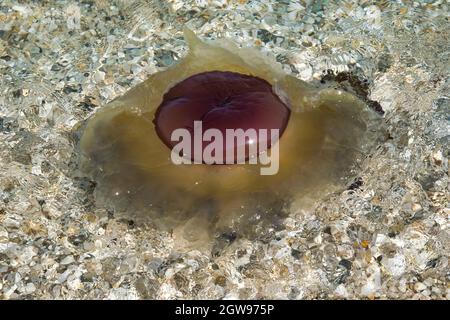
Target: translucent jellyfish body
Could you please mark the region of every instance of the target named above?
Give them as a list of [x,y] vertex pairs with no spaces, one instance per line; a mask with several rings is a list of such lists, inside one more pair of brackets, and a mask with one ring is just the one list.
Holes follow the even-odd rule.
[[[328,193],[343,188],[351,177],[356,164],[373,144],[377,116],[362,100],[347,92],[337,89],[316,87],[285,73],[279,63],[252,48],[239,48],[230,41],[222,40],[206,43],[197,38],[193,32],[185,30],[185,38],[189,45],[189,52],[185,58],[166,70],[152,75],[145,81],[100,109],[84,125],[80,142],[81,169],[97,183],[95,194],[98,204],[112,207],[116,212],[134,219],[150,221],[161,228],[179,230],[178,235],[190,241],[205,239],[217,232],[231,227],[241,234],[253,234],[259,230],[276,229],[283,217],[288,214],[291,203],[313,203]],[[210,123],[221,126],[274,127],[282,129],[278,140],[272,142],[272,149],[264,151],[269,155],[276,148],[279,155],[276,174],[262,175],[261,170],[271,164],[175,164],[171,156],[169,135],[177,125],[185,125],[210,111],[198,111],[213,100],[208,94],[216,92],[219,100],[216,104],[234,103],[239,115],[223,120],[229,113],[214,113]],[[214,87],[210,82],[218,77],[225,81]],[[187,79],[194,79],[194,86],[187,82],[181,85]],[[214,77],[205,82],[204,77]],[[209,85],[207,91],[201,84]],[[242,93],[245,98],[235,98]],[[251,99],[261,99],[254,104]]]

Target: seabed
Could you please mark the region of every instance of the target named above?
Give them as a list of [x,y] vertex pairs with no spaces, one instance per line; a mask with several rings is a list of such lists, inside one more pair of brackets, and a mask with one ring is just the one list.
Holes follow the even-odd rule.
[[[0,7],[0,299],[343,299],[449,299],[449,177],[450,97],[449,4],[445,1],[382,1],[375,5],[353,1],[278,1],[274,0],[156,1],[27,2],[4,0]],[[353,172],[354,179],[341,189],[323,193],[320,201],[292,201],[287,208],[280,204],[281,220],[258,230],[258,214],[251,215],[245,223],[256,226],[249,237],[231,229],[215,235],[210,250],[189,249],[179,244],[171,232],[98,204],[95,198],[96,182],[76,174],[79,136],[75,129],[112,100],[121,96],[150,76],[175,64],[188,54],[188,46],[183,37],[183,26],[189,27],[203,40],[229,39],[242,48],[254,48],[276,60],[284,71],[307,83],[332,86],[340,90],[348,90],[362,99],[382,117],[383,137],[377,145],[366,153]]]

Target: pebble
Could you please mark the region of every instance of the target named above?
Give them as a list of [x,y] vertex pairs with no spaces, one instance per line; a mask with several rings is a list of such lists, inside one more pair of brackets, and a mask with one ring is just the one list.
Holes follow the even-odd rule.
[[414,288],[416,292],[420,292],[426,289],[427,287],[426,285],[420,282],[417,282],[414,286]]
[[26,294],[31,294],[36,291],[36,287],[33,283],[29,282],[31,283],[26,284],[25,289],[26,290],[24,290]]
[[105,77],[105,72],[99,71],[101,70],[97,70],[94,74],[94,80],[96,83],[100,83],[100,82],[104,81]]
[[8,240],[8,233],[6,229],[0,226],[0,243],[6,243]]
[[60,264],[63,265],[67,265],[73,263],[75,260],[73,256],[72,255],[68,255],[70,256],[66,256],[63,260],[61,260]]
[[344,285],[342,284],[341,284],[337,286],[334,292],[336,295],[342,298],[347,298],[348,296],[348,292]]
[[394,277],[399,277],[403,275],[407,267],[406,259],[404,255],[400,254],[396,254],[393,258],[386,258],[382,259],[382,263],[388,273]]
[[[252,299],[277,297],[358,299],[390,296],[397,299],[425,298],[450,300],[450,289],[445,281],[448,271],[445,248],[449,248],[448,227],[448,105],[448,84],[440,78],[448,49],[448,40],[443,33],[427,32],[430,21],[443,31],[449,6],[443,1],[436,1],[432,7],[391,2],[387,8],[366,2],[347,1],[344,7],[330,1],[316,1],[311,7],[307,1],[171,1],[172,9],[155,1],[146,1],[127,7],[126,2],[86,1],[80,4],[68,0],[32,2],[10,0],[0,5],[0,135],[0,298],[7,299],[35,298],[40,299],[140,299],[142,295],[132,286],[141,276],[140,290],[157,299],[178,299],[240,297]],[[366,154],[355,172],[364,183],[356,189],[324,196],[324,200],[307,207],[297,206],[285,224],[292,234],[277,233],[278,240],[250,240],[239,237],[216,258],[203,251],[191,256],[175,247],[170,234],[138,225],[131,231],[126,227],[112,231],[111,225],[118,222],[117,214],[96,206],[91,194],[65,172],[74,154],[73,127],[87,118],[89,112],[75,107],[89,95],[98,107],[117,97],[152,74],[176,62],[187,50],[181,35],[183,25],[191,26],[202,38],[216,38],[227,35],[240,45],[257,48],[278,57],[284,68],[302,80],[319,82],[326,72],[349,72],[367,80],[368,98],[379,103],[385,112],[386,139],[373,154]],[[336,286],[328,280],[329,270],[344,259],[351,272],[345,283]],[[86,237],[74,244],[65,232],[70,224],[74,233],[86,229]],[[181,272],[190,286],[177,289],[173,276]],[[407,224],[403,218],[403,209],[422,214]],[[226,287],[214,285],[215,271],[226,276]],[[111,270],[105,264],[106,257],[115,257],[117,262]],[[376,206],[380,208],[376,220],[368,218]],[[392,244],[395,250],[383,253],[385,243]],[[415,175],[420,172],[427,179],[425,184]],[[84,214],[91,214],[95,219],[84,220]],[[266,29],[263,39],[256,30]],[[429,263],[439,256],[439,263]]]
[[435,164],[439,166],[440,165],[443,163],[444,158],[441,150],[439,150],[434,152],[433,152],[432,156]]
[[7,216],[3,221],[3,226],[4,226],[8,229],[18,229],[21,225],[23,218],[18,215],[7,215]]

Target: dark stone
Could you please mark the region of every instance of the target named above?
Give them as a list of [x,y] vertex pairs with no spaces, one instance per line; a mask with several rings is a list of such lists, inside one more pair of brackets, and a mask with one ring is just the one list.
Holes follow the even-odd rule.
[[389,237],[391,238],[395,238],[398,234],[398,232],[392,231],[391,230],[388,234]]
[[235,231],[231,230],[232,231],[223,232],[220,236],[216,237],[215,241],[214,242],[211,254],[213,257],[217,257],[221,255],[222,251],[227,247],[233,242],[235,241],[237,237],[237,233]]
[[296,259],[300,259],[304,254],[304,253],[298,250],[292,248],[291,251],[291,256],[295,258]]
[[348,190],[353,190],[358,189],[363,185],[363,181],[362,178],[358,177],[348,188]]
[[96,106],[96,105],[85,101],[80,103],[76,106],[78,107],[84,110],[84,111],[88,111],[89,112],[93,110]]
[[346,259],[342,259],[339,263],[340,266],[342,266],[348,270],[351,270],[352,266],[352,262],[351,261]]
[[392,63],[392,59],[390,54],[384,53],[379,56],[377,66],[379,71],[384,73],[385,72],[391,67]]
[[422,187],[424,191],[431,191],[434,187],[434,183],[441,178],[442,174],[443,173],[437,172],[433,172],[429,173],[420,174],[422,173],[420,173],[415,176],[416,181],[418,181]]
[[51,70],[51,71],[55,71],[56,72],[61,70],[62,68],[62,66],[60,64],[56,63],[52,65]]
[[325,83],[332,82],[336,83],[342,90],[349,91],[353,93],[361,99],[366,102],[369,107],[380,115],[384,115],[384,111],[381,106],[377,101],[372,100],[368,98],[370,92],[370,88],[369,83],[366,79],[362,79],[353,73],[351,72],[341,72],[336,74],[331,70],[326,70],[324,74],[321,79],[321,83]]
[[281,41],[279,42],[283,42],[284,41],[284,37],[278,36],[265,29],[259,29],[257,33],[257,38],[261,40],[262,42],[266,43],[271,42],[275,43],[280,39]]
[[76,235],[70,236],[68,238],[69,242],[77,246],[81,245],[83,243],[88,239],[88,235],[84,232],[81,233]]
[[86,283],[93,282],[94,280],[94,274],[93,274],[89,272],[85,272],[87,273],[83,273],[80,277],[80,281],[84,283]]
[[14,98],[18,98],[22,96],[22,89],[18,89],[14,91],[13,90],[12,94]]
[[436,258],[429,260],[426,265],[426,268],[435,268],[437,265],[439,261],[439,258]]
[[211,268],[214,270],[219,270],[219,267],[216,263],[212,263]]
[[350,276],[350,272],[349,269],[345,268],[344,266],[338,265],[336,269],[334,274],[334,278],[333,282],[336,284],[342,284],[346,282],[348,277]]
[[65,94],[76,93],[80,93],[82,89],[82,88],[81,84],[77,85],[68,85],[64,87],[63,91]]

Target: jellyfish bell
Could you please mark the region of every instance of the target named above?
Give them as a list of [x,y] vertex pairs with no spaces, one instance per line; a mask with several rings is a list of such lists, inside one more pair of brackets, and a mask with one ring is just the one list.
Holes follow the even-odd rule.
[[[157,109],[153,120],[157,134],[164,143],[173,150],[177,143],[172,138],[176,130],[180,130],[180,137],[189,136],[190,140],[183,155],[196,163],[221,164],[228,164],[243,163],[250,158],[257,160],[259,154],[264,153],[276,142],[271,139],[275,134],[278,138],[282,134],[287,125],[290,113],[289,109],[272,90],[272,86],[267,81],[251,76],[232,72],[212,71],[194,75],[177,84],[164,94],[163,101]],[[212,149],[213,152],[205,152]],[[239,151],[243,151],[241,156]]]
[[[272,226],[281,209],[293,201],[299,204],[299,199],[317,200],[326,193],[342,187],[342,179],[350,176],[355,165],[368,149],[373,145],[377,116],[363,101],[351,94],[337,89],[316,87],[285,73],[278,62],[252,48],[239,48],[230,41],[224,40],[207,43],[198,39],[192,31],[185,29],[185,38],[189,45],[189,51],[185,58],[166,70],[153,74],[146,80],[99,110],[84,125],[79,145],[81,167],[84,173],[97,182],[95,197],[99,205],[112,206],[118,213],[151,222],[164,229],[183,228],[182,234],[211,234],[223,227],[230,226],[245,234],[257,224]],[[257,149],[257,154],[263,161],[249,163],[254,155],[249,146],[254,139],[246,137],[244,156],[240,159],[234,156],[239,146],[223,143],[221,148],[215,148],[215,152],[222,152],[224,161],[228,153],[232,153],[234,162],[219,165],[196,157],[196,152],[181,155],[195,163],[174,163],[171,152],[180,141],[172,138],[174,132],[179,128],[195,134],[195,121],[200,121],[204,129],[213,129],[225,136],[227,129],[258,130],[279,130],[279,135],[273,140],[271,135],[263,137],[257,136],[258,144],[265,141],[266,149]],[[213,141],[202,139],[198,154],[202,156]],[[192,133],[188,144],[195,150],[195,142]],[[270,161],[273,154],[277,154],[277,161]],[[277,174],[261,174],[265,170]],[[253,218],[256,214],[259,218],[256,224]]]

